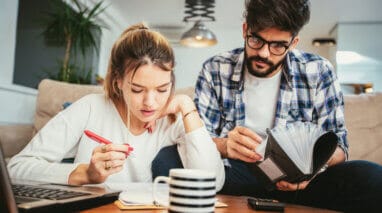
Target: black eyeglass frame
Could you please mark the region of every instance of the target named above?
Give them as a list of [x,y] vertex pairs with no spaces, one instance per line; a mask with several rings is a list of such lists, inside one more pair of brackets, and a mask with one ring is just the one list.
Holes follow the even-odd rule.
[[[250,47],[252,49],[257,50],[261,49],[266,44],[268,45],[268,49],[270,53],[274,55],[279,56],[283,55],[290,47],[295,37],[294,35],[289,43],[290,44],[285,44],[285,42],[275,41],[268,41],[263,38],[255,33],[254,32],[246,35],[246,42],[249,48]],[[249,39],[252,38],[257,38],[262,44],[258,47],[254,47],[249,44]],[[283,53],[274,53],[271,48],[272,44],[273,45],[281,46],[285,48],[282,52]]]

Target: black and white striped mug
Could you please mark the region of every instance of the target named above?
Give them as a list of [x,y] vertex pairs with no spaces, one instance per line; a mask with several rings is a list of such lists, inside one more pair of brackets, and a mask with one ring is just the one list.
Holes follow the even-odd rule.
[[[170,172],[169,177],[161,176],[155,178],[153,186],[153,195],[154,201],[158,204],[166,206],[168,203],[168,212],[214,212],[216,199],[216,177],[214,173],[208,171],[193,169],[171,169]],[[157,197],[157,184],[162,181],[169,184],[169,201],[164,201]]]

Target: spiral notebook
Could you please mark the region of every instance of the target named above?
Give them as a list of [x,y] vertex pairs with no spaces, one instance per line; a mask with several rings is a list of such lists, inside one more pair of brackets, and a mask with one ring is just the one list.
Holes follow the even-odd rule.
[[266,142],[265,149],[264,160],[256,163],[248,164],[254,174],[265,184],[268,189],[274,189],[277,181],[284,180],[293,183],[299,182],[313,178],[327,162],[334,152],[337,146],[339,140],[336,134],[332,132],[324,132],[316,124],[298,122],[296,123],[290,124],[285,127],[279,126],[272,129],[267,129],[268,138]]

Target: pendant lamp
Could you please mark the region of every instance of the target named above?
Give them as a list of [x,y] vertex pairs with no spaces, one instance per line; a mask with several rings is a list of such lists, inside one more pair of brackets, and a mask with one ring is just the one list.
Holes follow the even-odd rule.
[[182,21],[189,22],[195,22],[192,28],[184,33],[181,38],[180,43],[185,46],[192,47],[206,47],[216,45],[217,41],[215,34],[205,26],[204,22],[211,21],[215,21],[215,18],[211,15],[215,12],[213,11],[215,0],[186,0],[186,9],[185,13],[186,15]]

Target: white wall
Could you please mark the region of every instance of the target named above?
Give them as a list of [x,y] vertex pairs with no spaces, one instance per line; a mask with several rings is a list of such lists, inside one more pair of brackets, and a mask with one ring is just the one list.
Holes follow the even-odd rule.
[[337,56],[339,51],[350,51],[359,55],[355,55],[347,61],[337,57],[337,70],[340,82],[343,83],[373,83],[374,91],[382,91],[382,44],[381,40],[382,28],[382,22],[373,22],[369,23],[339,23],[336,30],[337,34]]
[[0,3],[0,63],[1,68],[0,72],[1,74],[0,77],[0,82],[2,85],[7,84],[11,84],[13,75],[15,49],[16,39],[17,16],[18,8],[18,1],[10,1],[2,0]]
[[179,44],[173,44],[175,54],[176,64],[175,68],[176,84],[176,88],[181,88],[191,86],[195,86],[195,82],[204,62],[209,58],[219,53],[243,46],[243,39],[241,35],[241,26],[237,26],[239,28],[229,29],[210,28],[215,34],[219,42],[215,46],[204,48],[191,48],[182,46]]
[[3,101],[0,105],[0,124],[28,124],[33,123],[35,108],[37,91],[23,87],[15,86],[8,87],[0,86],[0,99]]
[[35,101],[37,92],[33,89],[15,85],[12,84],[13,79],[14,63],[16,40],[16,33],[18,9],[18,1],[8,0],[2,0],[0,3],[0,73],[0,100],[2,100],[0,106],[0,124],[28,123],[32,123],[35,109]]
[[317,47],[312,45],[312,41],[308,39],[306,39],[306,31],[303,30],[306,28],[303,28],[299,35],[300,38],[299,43],[296,48],[307,52],[317,54],[327,59],[334,65],[335,65],[335,57],[333,57],[330,53],[331,50],[336,48],[334,47],[325,46],[325,45]]
[[[121,14],[116,10],[109,6],[101,15],[100,13],[99,19],[103,22],[106,27],[102,29],[102,33],[101,37],[99,57],[98,70],[98,74],[103,77],[106,77],[108,63],[112,46],[116,40],[127,26],[129,26],[129,23],[125,21],[120,20],[125,20]],[[112,4],[106,1],[105,5]]]

